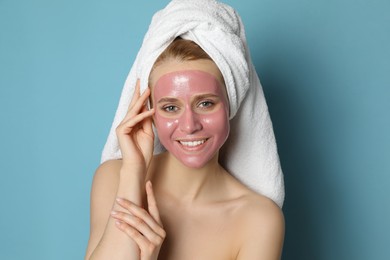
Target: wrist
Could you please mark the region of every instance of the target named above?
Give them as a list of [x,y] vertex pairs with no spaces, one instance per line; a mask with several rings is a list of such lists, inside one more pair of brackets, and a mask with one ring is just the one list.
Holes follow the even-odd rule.
[[144,164],[125,163],[123,162],[121,167],[120,170],[120,176],[123,177],[127,176],[140,177],[144,177],[146,174],[147,169]]
[[142,205],[143,197],[144,192],[145,194],[144,182],[145,184],[145,178],[142,178],[138,176],[121,176],[119,179],[119,183],[116,196],[120,198],[123,198],[129,200],[138,205]]
[[138,185],[144,186],[145,178],[146,174],[145,170],[140,167],[141,168],[121,168],[119,174],[119,187],[123,186],[128,187],[135,187],[140,186]]

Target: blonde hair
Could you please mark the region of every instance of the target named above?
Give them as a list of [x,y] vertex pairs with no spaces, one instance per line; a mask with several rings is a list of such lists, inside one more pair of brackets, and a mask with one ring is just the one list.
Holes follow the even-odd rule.
[[192,41],[180,38],[176,38],[160,55],[157,59],[153,66],[152,70],[163,62],[168,60],[173,59],[180,61],[190,61],[204,59],[212,60],[211,58],[199,45]]

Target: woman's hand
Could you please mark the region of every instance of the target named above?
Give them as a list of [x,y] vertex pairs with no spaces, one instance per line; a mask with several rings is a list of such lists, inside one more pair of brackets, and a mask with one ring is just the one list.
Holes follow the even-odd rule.
[[147,101],[150,94],[150,89],[146,89],[144,93],[140,96],[140,83],[138,79],[137,81],[135,89],[127,114],[116,129],[116,131],[122,155],[123,165],[141,166],[144,171],[146,171],[153,155],[154,135],[152,128],[152,116],[154,113],[154,109],[147,110]]
[[166,234],[163,228],[153,191],[151,182],[149,180],[146,184],[146,191],[148,206],[148,211],[125,199],[117,199],[117,204],[121,206],[125,210],[124,212],[116,211],[111,212],[111,216],[116,219],[116,226],[134,240],[140,250],[140,260],[157,260],[161,246],[165,238]]

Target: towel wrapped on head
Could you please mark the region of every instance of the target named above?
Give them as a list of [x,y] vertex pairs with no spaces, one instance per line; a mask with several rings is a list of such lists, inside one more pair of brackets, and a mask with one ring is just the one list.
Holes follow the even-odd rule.
[[[142,93],[148,86],[149,75],[157,57],[178,37],[193,41],[199,45],[214,61],[223,75],[228,95],[230,108],[230,135],[220,152],[220,163],[229,172],[244,184],[253,190],[271,199],[282,208],[284,197],[284,183],[272,125],[267,106],[260,82],[251,60],[245,36],[244,27],[240,17],[232,7],[214,0],[173,0],[166,7],[155,14],[143,41],[141,48],[126,80],[112,126],[105,146],[103,150],[101,162],[111,159],[121,159],[121,154],[115,130],[126,114],[137,80],[140,79]],[[165,151],[156,135],[154,152],[157,154]]]

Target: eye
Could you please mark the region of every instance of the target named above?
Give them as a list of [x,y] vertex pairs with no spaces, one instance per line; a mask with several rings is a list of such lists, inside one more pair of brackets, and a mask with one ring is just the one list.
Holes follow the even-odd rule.
[[198,106],[201,108],[208,108],[214,105],[214,102],[210,101],[206,100],[208,101],[204,101],[200,102]]
[[178,111],[179,108],[177,106],[171,105],[165,105],[167,106],[163,106],[162,109],[163,110],[166,112],[170,113]]

